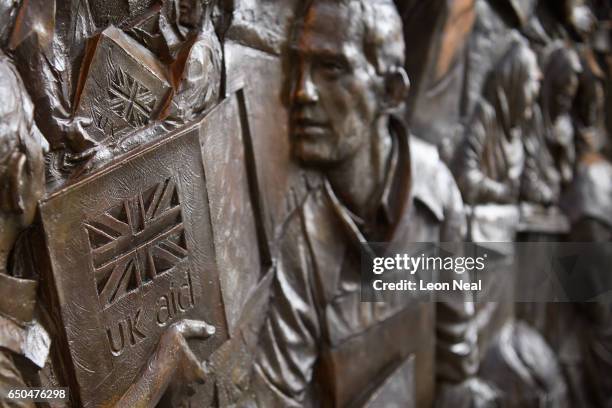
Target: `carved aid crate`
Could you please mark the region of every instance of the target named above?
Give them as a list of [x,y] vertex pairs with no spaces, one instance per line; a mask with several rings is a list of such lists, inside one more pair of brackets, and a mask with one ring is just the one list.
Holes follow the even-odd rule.
[[76,116],[90,119],[92,124],[84,128],[91,139],[100,142],[112,143],[121,137],[145,126],[151,121],[157,119],[164,111],[172,95],[172,89],[168,76],[167,68],[159,61],[155,55],[127,34],[114,26],[110,26],[89,42],[80,77],[76,101]]
[[55,342],[57,357],[64,369],[60,376],[71,385],[72,399],[77,406],[96,407],[111,406],[137,378],[154,350],[161,334],[172,323],[184,318],[199,319],[216,326],[216,334],[209,339],[191,341],[190,345],[199,358],[205,359],[228,337],[215,257],[205,178],[199,141],[200,125],[194,125],[150,146],[141,149],[88,177],[51,195],[41,203],[42,226],[47,254],[42,265],[43,284],[58,333]]

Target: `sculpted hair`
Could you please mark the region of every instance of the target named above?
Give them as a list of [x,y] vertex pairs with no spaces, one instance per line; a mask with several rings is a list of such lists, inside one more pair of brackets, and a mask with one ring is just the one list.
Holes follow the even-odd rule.
[[359,5],[361,9],[361,19],[363,22],[363,45],[366,56],[370,62],[376,69],[378,74],[383,74],[394,71],[399,67],[403,67],[405,60],[405,43],[403,35],[402,21],[393,0],[354,0],[349,3],[355,3]]
[[[405,44],[403,34],[402,21],[393,0],[311,0],[304,3],[303,8],[298,13],[296,20],[300,23],[312,5],[322,3],[328,3],[346,7],[349,11],[353,27],[355,30],[354,35],[361,37],[364,53],[368,61],[375,67],[377,74],[381,75],[396,71],[399,67],[403,68],[405,60]],[[293,31],[299,32],[299,29]]]
[[576,52],[562,43],[555,43],[550,48],[545,57],[544,81],[542,83],[542,93],[540,97],[540,103],[545,122],[549,122],[554,119],[554,114],[556,102],[555,99],[560,91],[572,83],[578,83],[578,77],[582,72],[582,65],[580,62],[580,58]]
[[573,50],[563,45],[560,45],[551,51],[546,60],[545,77],[545,83],[549,83],[552,87],[563,87],[569,79],[582,72],[582,66],[578,54]]
[[567,86],[572,80],[577,81],[579,76],[583,71],[579,56],[574,50],[569,48],[564,43],[559,43],[554,45],[545,58],[545,62],[544,79],[542,89],[542,95],[543,105],[549,104],[559,90]]
[[484,85],[483,93],[484,97],[495,109],[496,113],[506,132],[515,126],[521,121],[523,113],[527,107],[527,102],[525,98],[525,84],[527,83],[530,73],[529,71],[535,67],[536,56],[525,41],[517,38],[496,65],[494,69],[490,72]]

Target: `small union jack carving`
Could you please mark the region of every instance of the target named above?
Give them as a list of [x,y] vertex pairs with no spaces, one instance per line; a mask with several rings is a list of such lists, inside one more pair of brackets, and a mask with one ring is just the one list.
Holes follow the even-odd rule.
[[132,127],[137,128],[146,125],[156,104],[156,97],[150,90],[130,75],[122,67],[115,67],[111,64],[112,69],[109,75],[109,82],[110,86],[108,92],[110,110],[128,122]]
[[128,293],[138,289],[161,274],[167,273],[187,257],[183,222],[177,187],[172,180],[168,179],[129,199],[125,199],[122,203],[111,208],[98,217],[85,223],[85,228],[88,234],[92,261],[99,297],[103,304],[108,306]]

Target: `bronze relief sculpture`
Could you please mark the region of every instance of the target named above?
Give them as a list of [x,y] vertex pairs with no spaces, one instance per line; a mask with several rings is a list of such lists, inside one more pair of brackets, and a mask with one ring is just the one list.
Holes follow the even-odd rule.
[[[46,197],[40,206],[44,239],[61,245],[48,245],[37,261],[37,266],[49,286],[45,296],[52,313],[57,342],[68,348],[69,353],[53,356],[62,366],[56,370],[61,379],[72,385],[73,399],[83,406],[98,406],[111,403],[126,406],[157,403],[170,383],[180,375],[188,377],[184,381],[203,380],[204,370],[201,361],[226,339],[227,333],[222,309],[215,307],[220,301],[219,282],[214,257],[211,227],[208,215],[205,179],[199,148],[198,128],[192,126],[161,142],[135,152],[124,159],[131,171],[115,166],[108,166],[74,184]],[[203,340],[189,346],[185,339],[191,337]],[[69,211],[58,211],[69,202]]]
[[[49,134],[54,160],[49,172],[60,184],[73,173],[77,176],[93,167],[109,162],[113,158],[182,124],[191,121],[211,108],[216,102],[220,91],[221,57],[220,45],[212,26],[213,5],[208,1],[169,0],[161,2],[134,4],[125,9],[121,7],[109,8],[117,14],[105,15],[109,11],[98,2],[84,1],[77,7],[62,2],[55,16],[56,26],[52,44],[45,50],[29,40],[22,43],[15,51],[18,68],[31,85],[30,92],[41,106],[36,112],[39,121],[45,124],[45,134]],[[39,47],[36,53],[29,53],[28,46]]]
[[525,155],[523,130],[525,122],[533,113],[540,87],[541,73],[534,53],[523,40],[517,39],[489,73],[483,87],[483,93],[468,121],[462,141],[458,145],[451,166],[464,200],[470,207],[469,223],[470,239],[476,242],[511,242],[514,238],[518,221],[518,205],[521,187],[521,180],[525,165]]
[[523,123],[533,113],[533,106],[539,92],[541,75],[535,55],[524,43],[516,42],[502,58],[495,69],[491,71],[483,88],[483,98],[475,109],[472,122],[467,131],[463,147],[458,150],[454,166],[459,185],[463,192],[466,202],[473,204],[487,203],[510,204],[518,202],[520,187],[520,179],[524,166],[524,157],[522,127]]
[[[578,160],[575,177],[562,196],[561,204],[568,215],[572,226],[568,239],[575,242],[587,242],[606,243],[612,240],[612,225],[611,218],[612,192],[608,182],[612,169],[610,158],[610,144],[609,135],[603,146],[598,148],[593,136],[581,139],[584,144],[582,153]],[[611,310],[610,300],[603,298],[587,304],[574,303],[566,314],[575,319],[583,330],[575,336],[582,351],[577,359],[564,358],[563,362],[574,370],[571,379],[573,388],[580,390],[584,387],[589,392],[576,392],[573,398],[575,404],[598,406],[605,406],[610,400],[606,390],[610,387],[608,380],[597,373],[609,370]],[[603,111],[602,85],[601,78],[589,65],[585,64],[585,69],[580,78],[579,92],[575,103],[580,112],[575,119],[582,125],[576,128],[582,132],[596,132],[601,125],[600,119]],[[584,279],[593,283],[602,279],[597,270],[593,269],[590,274],[585,274]],[[598,248],[602,252],[610,250],[604,245]]]
[[[567,303],[568,316],[544,304],[535,308],[546,322],[565,321],[554,333],[545,325],[527,326],[513,301],[517,272],[511,269],[513,249],[486,263],[492,277],[477,277],[486,287],[453,293],[384,293],[372,303],[364,292],[364,258],[402,253],[416,256],[415,243],[461,246],[468,240],[480,244],[547,239],[523,232],[555,231],[554,240],[588,241],[608,260],[612,210],[609,132],[602,123],[610,103],[612,14],[606,1],[503,0],[420,1],[363,0],[0,0],[0,406],[85,407],[532,407],[607,407],[610,387],[610,304],[605,294],[591,303]],[[592,269],[581,280],[604,292],[612,288],[607,272]],[[527,204],[556,214],[537,223],[519,217]],[[66,389],[63,400],[26,398],[35,389]]]
[[[34,221],[37,209],[37,203],[44,193],[44,155],[48,150],[48,144],[34,122],[33,113],[34,107],[14,64],[4,51],[0,51],[0,91],[3,101],[0,116],[0,166],[2,177],[2,184],[0,220],[0,275],[3,301],[0,307],[1,344],[0,363],[2,367],[0,383],[3,392],[7,392],[12,388],[26,385],[22,369],[23,365],[39,368],[44,365],[49,351],[50,339],[36,311],[38,278],[15,266],[10,256],[18,241]],[[1,4],[2,26],[11,27],[14,14],[8,1]],[[5,29],[2,34],[2,50],[8,49],[10,30]],[[35,406],[30,402],[22,402],[17,406]]]
[[[419,378],[416,374],[432,364],[434,350],[419,343],[438,335],[436,354],[439,358],[435,374],[442,388],[438,403],[443,407],[460,397],[468,407],[489,403],[486,385],[477,386],[474,378],[477,368],[473,310],[467,299],[438,302],[436,321],[424,324],[422,332],[410,335],[405,321],[423,321],[430,312],[411,301],[390,300],[386,306],[359,303],[358,245],[385,239],[400,247],[402,243],[433,240],[461,241],[465,232],[458,192],[450,173],[438,158],[434,148],[406,134],[404,125],[393,116],[408,90],[408,79],[403,69],[404,49],[399,18],[391,2],[348,1],[344,2],[317,1],[307,6],[295,30],[292,45],[293,62],[290,114],[292,153],[304,166],[320,169],[324,181],[307,195],[290,216],[283,229],[269,315],[262,334],[261,353],[256,361],[254,390],[259,406],[329,406],[397,404],[401,406],[424,406],[432,402],[427,395],[434,377]],[[375,348],[379,336],[398,336],[405,340],[367,357]],[[437,182],[430,186],[420,180],[433,176]],[[376,17],[390,22],[384,28],[376,23]],[[355,354],[367,359],[367,364],[354,358]],[[389,376],[374,376],[381,371],[389,372]]]
[[562,191],[572,179],[576,158],[576,142],[571,114],[572,105],[578,89],[578,76],[582,69],[578,56],[573,50],[558,45],[554,47],[545,61],[544,78],[542,89],[541,102],[530,123],[531,129],[527,131],[532,133],[525,139],[527,156],[523,184],[523,192],[525,200],[545,205],[557,205]]
[[0,253],[2,265],[2,289],[4,293],[1,312],[2,344],[3,388],[25,385],[20,373],[13,361],[15,355],[26,357],[40,367],[44,364],[49,348],[49,337],[45,330],[35,318],[36,296],[38,283],[35,276],[21,276],[19,271],[10,269],[9,257],[19,237],[34,219],[37,201],[43,193],[44,183],[43,150],[48,148],[47,143],[34,124],[32,118],[32,105],[11,61],[2,54],[2,92],[5,101],[2,117],[5,122],[2,133],[2,176],[3,180],[1,228],[2,237]]

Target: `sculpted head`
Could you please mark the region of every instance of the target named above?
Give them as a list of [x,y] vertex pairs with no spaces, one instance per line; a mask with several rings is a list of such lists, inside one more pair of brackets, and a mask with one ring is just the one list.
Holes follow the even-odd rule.
[[294,154],[303,164],[329,167],[339,165],[355,155],[357,151],[373,141],[382,122],[388,121],[389,114],[399,107],[405,98],[409,84],[404,68],[404,44],[401,20],[392,0],[315,0],[308,4],[301,19],[295,27],[291,41],[292,64],[290,104],[291,116],[291,140]]
[[173,59],[189,38],[200,30],[210,16],[213,6],[213,0],[164,0],[161,2],[162,8],[160,14],[160,25],[159,27]]
[[0,67],[0,91],[3,101],[0,107],[0,182],[2,186],[0,193],[0,270],[5,267],[4,262],[20,232],[33,222],[35,215],[38,201],[44,193],[44,154],[48,149],[48,144],[34,123],[33,118],[33,108],[28,97],[23,98],[18,86],[10,82],[15,81],[15,77],[8,72],[5,67]]
[[579,82],[579,74],[583,71],[578,54],[573,50],[568,48],[564,45],[559,44],[549,53],[546,64],[542,97],[542,104],[545,114],[553,121],[558,117],[569,113],[578,90]]
[[199,29],[203,19],[209,16],[212,7],[211,5],[213,0],[178,0],[177,7],[178,5],[178,25],[185,30],[195,30]]
[[0,0],[0,44],[3,49],[8,43],[9,39],[17,12],[18,12],[20,1],[16,0]]
[[484,86],[484,98],[495,108],[498,118],[507,130],[520,125],[523,121],[531,116],[533,107],[540,90],[541,72],[539,68],[536,56],[525,42],[517,39],[503,56],[489,75]]
[[547,6],[553,13],[559,22],[582,36],[588,35],[595,27],[596,20],[588,1],[584,0],[546,0],[545,2]]

